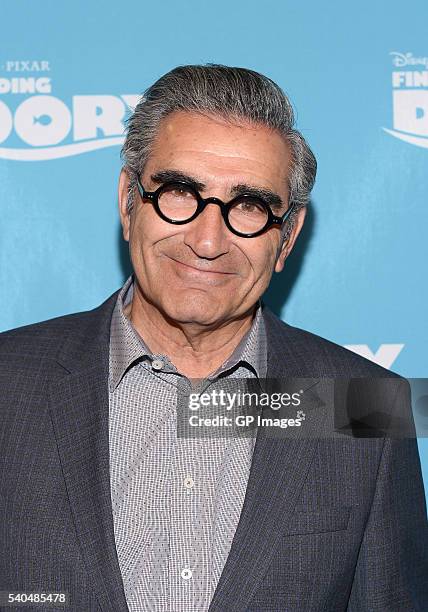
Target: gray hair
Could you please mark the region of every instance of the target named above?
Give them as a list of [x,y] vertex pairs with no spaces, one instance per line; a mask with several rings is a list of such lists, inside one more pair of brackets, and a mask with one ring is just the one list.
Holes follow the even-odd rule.
[[125,169],[129,177],[128,202],[128,214],[133,206],[137,178],[143,171],[149,156],[162,119],[174,111],[195,112],[210,116],[218,116],[229,121],[238,122],[246,121],[255,125],[260,124],[275,130],[284,136],[290,147],[292,163],[288,180],[289,204],[294,204],[294,209],[290,219],[292,224],[297,211],[308,204],[311,191],[315,181],[317,162],[311,150],[300,132],[294,128],[294,115],[291,103],[280,87],[268,77],[248,69],[217,64],[179,66],[164,75],[145,91],[142,98],[127,121],[127,133],[121,154]]

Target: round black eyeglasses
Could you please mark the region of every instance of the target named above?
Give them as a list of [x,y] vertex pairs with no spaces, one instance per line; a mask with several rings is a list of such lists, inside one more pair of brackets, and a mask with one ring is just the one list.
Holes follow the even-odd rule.
[[263,199],[251,194],[242,194],[225,203],[217,197],[203,198],[193,186],[184,181],[176,181],[166,182],[153,192],[146,191],[137,178],[137,185],[141,198],[150,200],[157,214],[166,222],[179,225],[188,223],[195,219],[205,208],[210,203],[219,205],[223,219],[228,229],[236,235],[249,238],[258,236],[273,225],[281,227],[293,210],[294,202],[282,216],[274,215],[269,205]]

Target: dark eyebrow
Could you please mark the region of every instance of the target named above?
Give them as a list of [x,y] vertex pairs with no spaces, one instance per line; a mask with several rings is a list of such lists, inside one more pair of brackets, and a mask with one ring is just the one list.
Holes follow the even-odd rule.
[[[284,207],[284,203],[279,195],[268,189],[246,184],[239,184],[231,187],[231,195],[234,197],[244,194],[248,194],[263,199],[273,210],[278,211]],[[151,175],[151,181],[156,184],[160,184],[171,181],[182,181],[188,183],[197,191],[202,192],[206,189],[206,184],[187,174],[176,170],[166,169],[157,172]]]
[[206,185],[193,177],[179,171],[166,169],[151,175],[151,181],[157,184],[160,184],[173,181],[182,181],[187,183],[191,185],[196,190],[201,192],[205,190]]
[[239,184],[232,187],[231,191],[232,195],[236,196],[244,194],[248,194],[262,199],[269,205],[271,209],[276,210],[280,210],[284,205],[282,200],[280,196],[272,191],[268,189],[261,188],[245,184]]

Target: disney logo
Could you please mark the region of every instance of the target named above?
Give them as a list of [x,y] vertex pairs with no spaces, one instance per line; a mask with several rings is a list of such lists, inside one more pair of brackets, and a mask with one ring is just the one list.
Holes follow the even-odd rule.
[[428,57],[414,57],[412,53],[409,52],[404,54],[395,51],[390,53],[393,57],[392,61],[394,66],[399,67],[421,65],[428,69]]

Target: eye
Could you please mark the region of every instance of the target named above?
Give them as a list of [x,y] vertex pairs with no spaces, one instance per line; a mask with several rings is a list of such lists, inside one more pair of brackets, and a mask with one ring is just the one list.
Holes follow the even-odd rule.
[[238,205],[238,209],[242,211],[243,212],[253,212],[255,208],[255,206],[253,203],[249,202],[243,202]]
[[158,205],[162,213],[167,217],[176,220],[182,220],[191,217],[197,211],[197,199],[192,190],[186,184],[181,184],[173,183],[164,187],[158,198]]
[[233,208],[237,212],[244,214],[251,215],[265,215],[266,211],[265,207],[259,202],[256,200],[242,200],[244,201],[237,202]]
[[195,197],[192,190],[186,185],[174,184],[166,185],[162,191],[162,197],[167,198],[172,198],[176,200],[192,199]]
[[178,187],[171,190],[172,195],[175,197],[185,198],[186,197],[193,197],[193,195],[187,188],[183,187],[180,188]]

